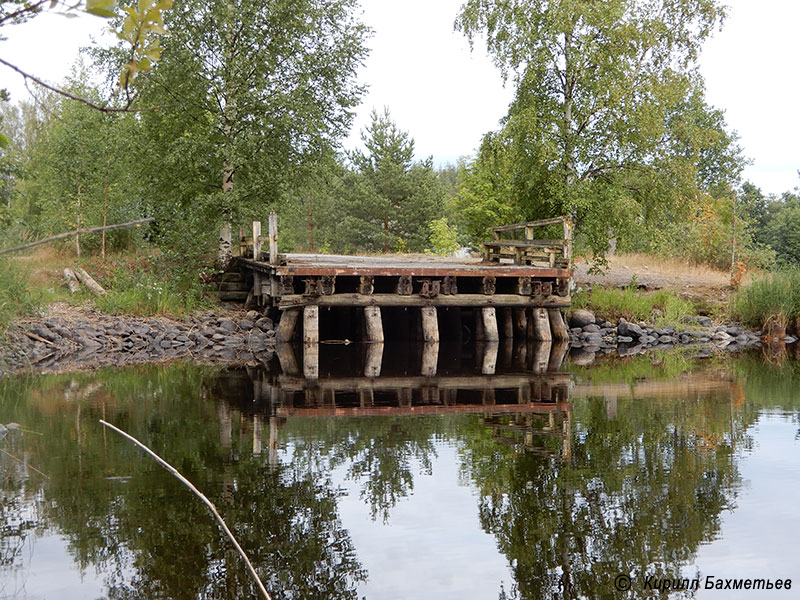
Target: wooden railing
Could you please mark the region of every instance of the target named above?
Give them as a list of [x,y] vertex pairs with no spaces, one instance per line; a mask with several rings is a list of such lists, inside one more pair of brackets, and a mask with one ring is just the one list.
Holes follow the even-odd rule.
[[[510,259],[513,264],[524,265],[569,268],[572,261],[572,223],[569,217],[556,217],[554,218],[502,226],[492,228],[494,240],[482,243],[484,258],[485,262],[495,262],[499,263]],[[559,239],[534,239],[534,229],[552,225],[563,224],[563,237]]]

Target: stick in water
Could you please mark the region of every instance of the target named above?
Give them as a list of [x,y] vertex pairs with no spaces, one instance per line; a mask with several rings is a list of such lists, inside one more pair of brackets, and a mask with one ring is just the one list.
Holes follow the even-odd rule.
[[148,447],[138,440],[129,434],[104,420],[99,420],[100,423],[118,433],[141,448],[196,495],[209,509],[217,521],[219,525],[240,555],[246,564],[250,573],[255,581],[260,591],[266,600],[271,600],[270,596],[263,584],[246,554],[237,541],[212,502],[175,468],[164,460]]

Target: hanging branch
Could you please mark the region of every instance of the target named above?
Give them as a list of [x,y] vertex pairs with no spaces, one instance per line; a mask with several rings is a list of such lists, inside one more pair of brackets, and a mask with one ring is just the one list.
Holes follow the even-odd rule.
[[182,483],[207,506],[217,521],[220,527],[238,552],[246,564],[251,575],[255,581],[259,590],[266,600],[271,600],[270,596],[260,579],[248,557],[237,541],[212,502],[175,468],[168,463],[148,447],[131,435],[104,420],[99,420],[100,423],[118,433],[142,449]]

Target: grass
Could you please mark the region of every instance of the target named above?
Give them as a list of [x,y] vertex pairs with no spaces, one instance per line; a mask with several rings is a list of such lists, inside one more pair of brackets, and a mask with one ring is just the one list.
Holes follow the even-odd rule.
[[783,328],[793,325],[800,316],[800,269],[787,269],[758,278],[749,285],[739,290],[733,300],[733,312],[742,322],[757,327],[764,327],[770,322],[774,322]]
[[39,305],[38,294],[32,294],[28,288],[28,274],[26,270],[7,258],[2,258],[0,262],[0,334],[4,333],[8,327],[16,318],[33,312]]
[[632,286],[620,289],[608,287],[595,286],[590,292],[579,292],[573,296],[572,304],[573,308],[586,308],[609,320],[616,320],[622,317],[631,321],[641,321],[676,324],[684,316],[696,314],[694,306],[691,302],[668,290],[661,290],[651,293],[642,292]]

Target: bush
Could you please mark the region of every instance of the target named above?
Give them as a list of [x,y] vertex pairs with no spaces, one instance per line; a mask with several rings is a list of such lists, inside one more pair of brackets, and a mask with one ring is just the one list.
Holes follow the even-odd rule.
[[769,321],[774,321],[783,326],[793,323],[800,315],[800,269],[794,268],[767,275],[754,281],[748,286],[738,291],[734,299],[733,313],[743,322],[756,327],[764,327]]
[[166,256],[138,262],[117,262],[104,279],[109,294],[95,299],[95,304],[99,310],[113,314],[129,314],[142,316],[163,315],[167,314],[178,316],[194,311],[203,305],[202,287],[197,276],[197,271],[182,263],[172,264]]
[[451,256],[459,249],[458,238],[458,232],[456,228],[451,225],[445,216],[439,219],[433,220],[429,223],[430,238],[433,253],[444,256]]

